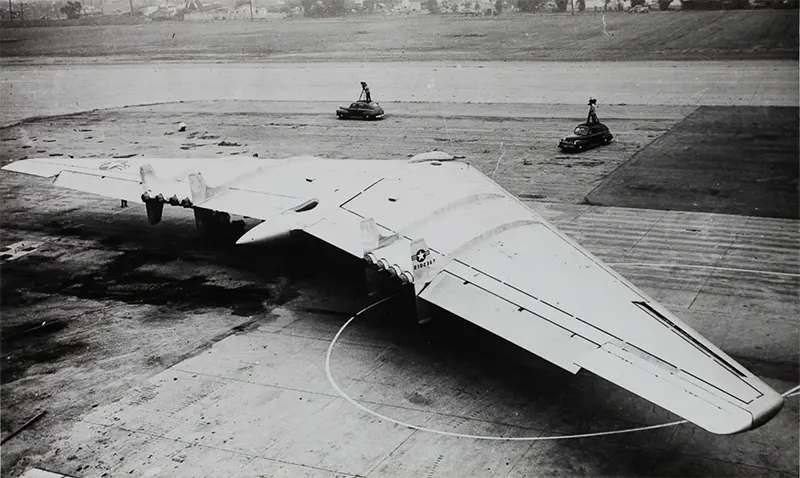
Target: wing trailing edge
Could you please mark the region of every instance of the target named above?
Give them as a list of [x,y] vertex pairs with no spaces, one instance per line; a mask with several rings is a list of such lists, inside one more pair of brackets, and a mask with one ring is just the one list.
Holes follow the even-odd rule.
[[757,398],[747,405],[720,390],[713,391],[710,386],[685,372],[665,364],[629,347],[607,343],[596,350],[577,359],[575,363],[583,368],[632,392],[653,403],[671,411],[713,433],[720,434],[735,434],[758,427],[776,415],[782,408],[784,401],[781,395],[771,390],[766,390]]

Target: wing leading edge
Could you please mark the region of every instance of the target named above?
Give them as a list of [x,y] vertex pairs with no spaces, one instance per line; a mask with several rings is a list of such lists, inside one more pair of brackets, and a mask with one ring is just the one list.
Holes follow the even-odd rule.
[[[244,243],[288,230],[301,230],[387,270],[405,283],[412,282],[417,295],[571,372],[586,369],[714,433],[729,434],[755,428],[777,414],[784,402],[780,395],[675,316],[477,170],[462,162],[419,161],[339,160],[303,157],[278,160],[231,158],[227,161],[174,159],[129,161],[44,159],[17,161],[2,169],[55,178],[54,184],[110,197],[136,200],[145,192],[153,196],[194,198],[193,206],[265,220],[239,240]],[[199,177],[206,178],[198,190]]]

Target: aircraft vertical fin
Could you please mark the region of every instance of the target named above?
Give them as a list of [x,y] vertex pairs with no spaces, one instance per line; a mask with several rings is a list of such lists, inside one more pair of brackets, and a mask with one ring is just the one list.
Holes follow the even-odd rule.
[[412,265],[415,289],[418,294],[431,282],[441,269],[442,256],[433,252],[426,244],[425,240],[421,238],[411,242],[410,247],[410,256]]
[[378,248],[380,236],[378,228],[373,218],[367,218],[361,221],[361,231],[363,254],[365,255]]
[[139,170],[143,188],[145,192],[149,192],[153,188],[154,183],[157,179],[153,166],[150,164],[144,164],[140,166]]
[[209,187],[206,182],[201,173],[193,173],[188,176],[192,198],[193,205],[199,205],[211,198],[213,196],[219,193],[220,189],[219,187],[215,188]]
[[193,204],[198,204],[204,202],[207,197],[206,195],[207,191],[207,185],[200,172],[196,173],[193,173],[188,176],[190,184],[190,191],[192,196],[192,200]]

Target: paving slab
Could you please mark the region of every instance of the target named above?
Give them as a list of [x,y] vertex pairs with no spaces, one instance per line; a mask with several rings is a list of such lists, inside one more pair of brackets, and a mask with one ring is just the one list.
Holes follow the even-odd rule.
[[[313,420],[279,439],[277,443],[265,452],[263,456],[330,470],[365,475],[377,466],[393,451],[416,432],[406,427],[393,424],[359,411],[343,399],[337,399],[314,415]],[[397,407],[381,406],[376,411],[385,414],[389,414],[398,419],[425,424],[431,413]]]
[[[464,476],[505,477],[531,446],[531,442],[495,441],[485,441],[427,433],[416,432],[396,449],[373,471],[366,476],[380,477],[439,476]],[[425,425],[434,429],[463,434],[494,436],[537,436],[542,432],[521,428],[449,416],[435,415]]]
[[629,446],[586,439],[570,441],[553,441],[535,442],[507,476],[516,478],[539,477],[609,476],[647,476],[657,459],[663,455],[663,451],[654,449]]

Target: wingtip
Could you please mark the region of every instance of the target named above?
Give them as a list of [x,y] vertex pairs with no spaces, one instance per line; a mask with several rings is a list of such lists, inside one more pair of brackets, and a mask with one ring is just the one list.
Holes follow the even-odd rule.
[[750,412],[753,417],[752,424],[749,430],[752,430],[758,428],[773,419],[782,409],[785,403],[785,398],[776,392],[774,392],[769,395],[762,398],[759,402],[759,407],[753,411],[751,406]]
[[0,168],[2,170],[41,177],[46,177],[51,178],[60,174],[65,168],[64,163],[55,161],[51,157],[48,162],[47,158],[27,158],[10,162]]
[[766,393],[747,407],[743,408],[746,414],[742,413],[738,416],[747,417],[746,419],[740,420],[710,421],[697,424],[711,433],[722,435],[732,435],[746,432],[754,430],[764,425],[773,419],[783,408],[785,401],[784,397],[771,389],[767,389]]

